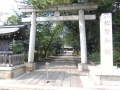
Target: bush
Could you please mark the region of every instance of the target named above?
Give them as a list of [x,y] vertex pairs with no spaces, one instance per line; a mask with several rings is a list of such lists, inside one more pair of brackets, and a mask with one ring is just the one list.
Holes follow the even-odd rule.
[[88,57],[89,61],[96,62],[100,62],[100,53],[99,52],[95,52],[91,54],[90,53]]
[[52,55],[56,55],[56,50],[53,50],[52,53]]
[[115,49],[113,55],[114,63],[120,63],[120,52],[116,50]]
[[81,56],[81,52],[74,52],[71,54],[77,54],[77,55]]
[[120,52],[116,50],[114,50],[113,57],[114,62],[115,66],[117,62],[117,66],[120,67]]
[[34,61],[38,61],[40,57],[40,54],[36,52],[35,54],[34,52]]
[[24,61],[27,62],[28,62],[28,54],[24,54]]
[[47,56],[50,56],[50,52],[48,50],[47,52]]
[[78,55],[81,56],[81,52],[78,52]]

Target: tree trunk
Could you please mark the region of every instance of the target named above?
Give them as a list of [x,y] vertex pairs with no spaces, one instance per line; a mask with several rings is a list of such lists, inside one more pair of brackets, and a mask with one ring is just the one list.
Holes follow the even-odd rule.
[[49,48],[50,44],[51,45],[53,39],[52,37],[46,49],[45,50],[45,58],[47,56],[47,52]]

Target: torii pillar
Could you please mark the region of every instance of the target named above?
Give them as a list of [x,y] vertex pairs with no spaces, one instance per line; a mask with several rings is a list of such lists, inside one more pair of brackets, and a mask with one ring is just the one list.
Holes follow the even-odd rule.
[[79,10],[79,26],[80,40],[80,44],[81,58],[81,63],[78,63],[78,69],[79,71],[83,71],[86,70],[84,71],[88,70],[87,57],[87,51],[86,40],[86,36],[85,23],[85,19],[84,10]]
[[34,53],[35,47],[35,43],[36,29],[36,12],[32,12],[31,21],[31,26],[30,35],[29,48],[28,61],[28,63],[30,63],[34,62]]
[[28,63],[26,63],[26,72],[30,72],[36,69],[36,65],[37,66],[35,62],[34,64],[34,57],[35,43],[36,29],[36,13],[37,12],[33,11],[31,17],[31,23],[30,36],[29,45],[28,58]]
[[87,50],[86,41],[86,37],[85,24],[85,18],[84,11],[83,10],[79,10],[79,26],[80,40],[81,54],[82,59],[81,57],[81,63],[83,64],[87,64]]

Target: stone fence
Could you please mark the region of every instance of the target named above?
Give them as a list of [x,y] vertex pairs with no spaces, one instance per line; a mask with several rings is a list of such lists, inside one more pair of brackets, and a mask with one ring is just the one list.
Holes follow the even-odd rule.
[[0,66],[6,67],[10,67],[21,64],[24,64],[24,55],[23,54],[19,54],[9,55],[5,55],[1,54],[0,57]]

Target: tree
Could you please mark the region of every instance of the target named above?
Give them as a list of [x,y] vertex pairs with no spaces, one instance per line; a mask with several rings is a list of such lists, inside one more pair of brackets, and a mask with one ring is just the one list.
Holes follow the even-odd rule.
[[44,8],[55,5],[62,4],[69,4],[73,2],[73,0],[28,0],[33,6],[35,8]]
[[[23,41],[19,40],[16,40],[13,45],[13,52],[17,54],[17,53],[21,53],[26,52],[27,54],[28,50],[28,40]],[[13,15],[7,18],[7,23],[5,24],[10,25],[15,25],[22,24],[21,19],[24,15],[22,14],[18,15],[20,14],[15,14],[17,15]],[[26,29],[26,33],[29,37],[29,33]],[[15,13],[17,13],[16,11]],[[18,47],[19,47],[19,48],[18,49]]]
[[51,6],[58,5],[62,5],[65,4],[63,5],[74,3],[86,3],[87,2],[92,4],[96,3],[96,4],[100,5],[104,6],[102,5],[113,4],[111,3],[115,2],[115,0],[28,0],[28,2],[30,2],[33,6],[35,8],[39,8],[39,9],[43,8],[47,8]]
[[16,25],[21,23],[21,20],[19,19],[20,18],[14,15],[13,15],[9,17],[8,16],[7,23],[9,25],[15,25],[16,23]]
[[[36,53],[37,57],[39,58],[40,57],[44,57],[42,58],[47,57],[47,53],[49,53],[50,51],[51,55],[54,50],[56,52],[59,48],[60,50],[62,43],[60,45],[60,42],[62,42],[60,38],[60,33],[61,35],[63,23],[61,22],[43,22],[45,23],[41,23],[37,25],[36,41],[36,47],[35,45]],[[58,45],[55,44],[58,43]]]
[[[96,56],[97,52],[101,51],[98,49],[101,47],[99,45],[99,39],[100,41],[99,37],[97,37],[99,33],[99,27],[100,29],[99,22],[99,18],[102,13],[109,13],[107,12],[112,13],[112,16],[113,20],[112,18],[113,23],[112,21],[113,27],[112,25],[113,29],[113,45],[114,49],[113,47],[114,51],[114,62],[120,62],[120,58],[119,54],[120,54],[119,52],[120,48],[119,50],[120,43],[119,42],[120,34],[119,36],[120,32],[119,27],[120,21],[119,20],[120,16],[119,18],[120,15],[119,6],[118,6],[115,4],[119,2],[116,1],[115,3],[110,3],[112,4],[109,3],[105,5],[101,6],[99,6],[97,10],[89,13],[96,13],[97,19],[96,19],[94,24],[89,26],[92,28],[90,28],[86,29],[88,33],[88,30],[90,30],[91,36],[90,37],[94,36],[93,37],[95,38],[92,39],[88,38],[89,40],[87,41],[91,41],[88,43],[91,43],[93,41],[95,42],[90,45],[94,46],[95,46],[96,47],[95,48],[91,50],[97,49],[96,50],[98,51],[95,51],[91,52],[91,55],[95,54],[93,55]],[[98,42],[97,46],[95,41],[94,41],[95,40]],[[91,23],[85,25],[87,25],[87,28],[89,24],[93,24]],[[95,27],[93,29],[92,25],[93,26]],[[98,45],[99,47],[97,48],[96,48]],[[91,44],[87,44],[89,45]],[[94,59],[96,59],[95,57]]]
[[79,31],[79,25],[78,21],[66,21],[68,22],[64,22],[66,26],[65,31],[65,35],[64,36],[65,40],[65,44],[69,46],[72,46],[77,53],[79,53],[80,49],[80,44]]
[[[114,36],[113,40],[113,44],[114,48],[113,47],[114,51],[114,62],[117,63],[120,63],[120,50],[119,46],[120,48],[120,24],[119,26],[120,22],[120,2],[116,2],[113,7],[112,10],[113,8],[113,38]],[[120,64],[119,64],[119,68],[120,66]]]

